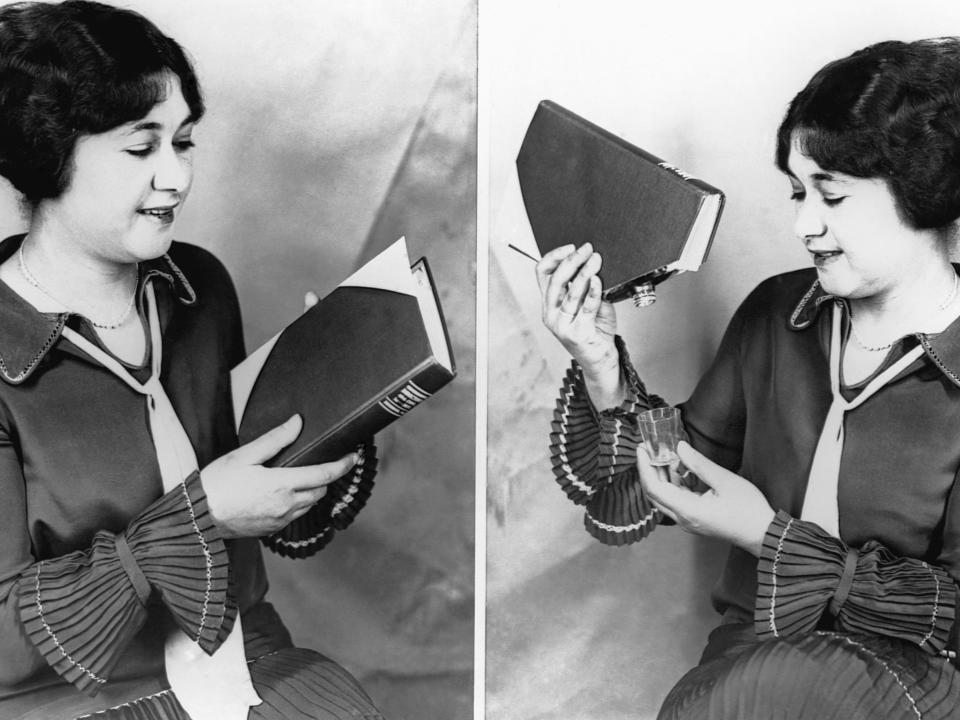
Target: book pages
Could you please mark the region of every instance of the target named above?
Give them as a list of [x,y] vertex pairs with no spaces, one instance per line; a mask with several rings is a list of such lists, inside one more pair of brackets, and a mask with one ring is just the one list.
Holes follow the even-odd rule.
[[410,269],[414,279],[417,292],[417,297],[428,340],[435,358],[444,368],[452,372],[453,368],[449,350],[439,309],[437,305],[432,284],[429,275],[421,260]]
[[342,282],[338,287],[363,287],[387,290],[413,296],[417,295],[416,285],[409,271],[410,265],[405,237],[402,237],[385,249]]
[[280,336],[278,333],[252,353],[231,371],[231,389],[233,405],[235,426],[238,431],[247,402],[261,370]]

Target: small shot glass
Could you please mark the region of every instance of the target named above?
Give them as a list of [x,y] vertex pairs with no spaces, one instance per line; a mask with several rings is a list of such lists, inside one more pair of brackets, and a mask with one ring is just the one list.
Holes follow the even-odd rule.
[[662,407],[648,410],[639,413],[638,418],[642,441],[649,456],[651,464],[657,466],[665,466],[679,462],[677,451],[677,446],[680,440],[687,439],[682,423],[680,410],[673,407]]

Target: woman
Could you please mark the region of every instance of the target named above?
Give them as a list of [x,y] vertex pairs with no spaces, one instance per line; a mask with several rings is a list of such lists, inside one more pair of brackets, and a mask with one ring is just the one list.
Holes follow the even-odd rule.
[[589,246],[558,248],[538,264],[545,323],[576,359],[564,385],[552,439],[558,480],[572,500],[586,505],[585,527],[603,543],[619,544],[641,540],[665,517],[694,532],[727,540],[733,549],[711,599],[724,620],[711,635],[700,664],[673,689],[660,712],[660,718],[947,718],[960,714],[960,681],[953,666],[959,642],[954,622],[960,564],[960,497],[955,489],[960,463],[960,302],[957,272],[948,259],[955,221],[960,215],[960,40],[879,43],[825,66],[794,99],[778,132],[777,164],[789,179],[797,212],[794,230],[810,254],[815,268],[772,277],[754,290],[735,313],[714,361],[682,410],[690,445],[681,442],[680,458],[708,487],[690,491],[675,472],[653,467],[637,447],[636,411],[663,402],[646,392],[615,333],[614,309],[601,301],[600,258]]
[[257,537],[272,535],[271,547],[283,547],[282,529],[310,512],[317,548],[330,536],[331,504],[352,485],[371,481],[370,446],[332,463],[295,469],[270,469],[260,466],[297,437],[299,417],[236,449],[228,371],[244,354],[237,297],[224,267],[205,250],[172,241],[173,228],[192,181],[192,130],[205,111],[196,77],[181,48],[138,13],[75,0],[60,4],[18,3],[0,8],[0,172],[21,193],[30,212],[29,232],[0,242],[0,613],[0,716],[7,718],[353,718],[381,716],[349,673],[315,652],[293,648],[287,631],[265,597],[267,583]]

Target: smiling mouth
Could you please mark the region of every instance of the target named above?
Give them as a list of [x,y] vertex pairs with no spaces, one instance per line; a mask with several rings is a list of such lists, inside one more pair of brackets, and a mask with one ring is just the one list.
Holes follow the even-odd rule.
[[174,211],[176,206],[171,206],[169,207],[145,208],[137,211],[138,214],[157,219],[164,223],[171,223],[174,219],[175,214]]
[[822,262],[838,256],[842,254],[842,251],[837,250],[829,251],[822,251],[808,250],[815,262]]

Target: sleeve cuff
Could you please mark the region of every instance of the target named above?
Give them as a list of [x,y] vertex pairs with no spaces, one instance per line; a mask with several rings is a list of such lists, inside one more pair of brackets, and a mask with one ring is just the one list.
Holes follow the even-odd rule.
[[372,437],[358,446],[359,461],[349,472],[330,484],[324,497],[307,512],[292,522],[281,531],[262,538],[264,545],[279,556],[294,558],[306,558],[323,549],[333,538],[336,532],[346,529],[365,505],[372,492],[377,469],[377,453]]
[[846,557],[846,550],[840,541],[824,533],[813,525],[796,519],[781,511],[776,514],[765,535],[758,563],[758,588],[755,609],[755,630],[759,639],[766,639],[811,631],[816,628],[840,580]]
[[954,622],[958,589],[946,572],[925,562],[896,556],[877,542],[868,542],[858,551],[848,548],[842,541],[827,534],[815,524],[792,518],[784,512],[778,512],[765,537],[758,565],[758,591],[755,612],[755,630],[760,640],[815,630],[825,612],[834,616],[836,630],[862,632],[904,639],[936,654],[945,652]]
[[594,495],[587,504],[584,520],[586,531],[603,544],[617,546],[632,544],[646,537],[659,524],[663,524],[664,517],[647,499],[642,490],[637,470],[635,466],[616,476],[603,491]]
[[556,406],[550,432],[550,454],[555,478],[570,500],[578,504],[585,504],[600,490],[611,484],[619,473],[635,468],[637,446],[640,440],[637,416],[639,410],[666,405],[662,398],[648,393],[632,365],[625,345],[618,335],[616,342],[620,359],[621,373],[627,382],[627,397],[618,407],[600,410],[595,409],[587,391],[581,368],[574,360],[565,377]]
[[127,540],[139,567],[173,615],[177,625],[207,653],[211,655],[230,634],[236,614],[236,606],[229,594],[229,562],[227,550],[209,510],[199,473],[195,472],[186,481],[163,496],[131,524],[126,533]]
[[229,634],[237,608],[228,599],[228,564],[226,548],[209,514],[198,472],[185,482],[164,495],[133,521],[122,538],[104,531],[96,534],[89,550],[37,563],[22,574],[18,586],[18,606],[27,636],[56,672],[83,692],[93,695],[106,683],[121,654],[146,619],[145,603],[152,590],[157,590],[179,626],[207,652],[212,653]]
[[861,550],[848,600],[841,609],[838,618],[844,630],[876,633],[900,638],[914,643],[932,653],[939,654],[946,650],[955,618],[957,599],[957,586],[943,569],[924,562],[895,556],[890,550],[876,542],[868,542]]

